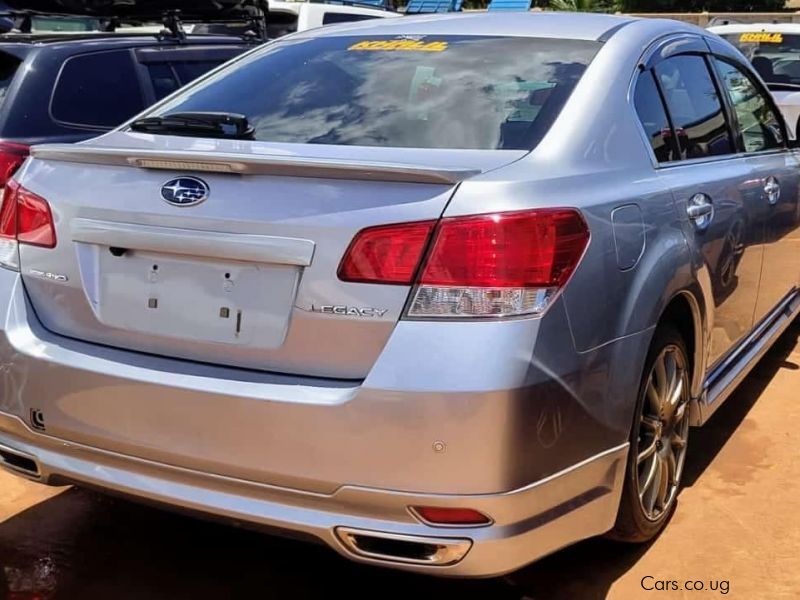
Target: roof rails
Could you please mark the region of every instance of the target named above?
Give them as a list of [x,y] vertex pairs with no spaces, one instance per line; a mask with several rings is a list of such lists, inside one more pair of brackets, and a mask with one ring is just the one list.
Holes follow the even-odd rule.
[[391,0],[308,0],[309,3],[333,4],[336,5],[351,6],[393,11],[395,10]]
[[[251,27],[242,37],[248,41],[267,41],[268,0],[240,0],[234,9],[220,9],[220,14],[206,17],[206,14],[195,16],[190,14],[188,19],[184,19],[182,11],[178,9],[162,10],[160,15],[164,28],[157,36],[159,40],[171,39],[180,42],[185,41],[187,35],[183,25],[187,22],[212,23],[216,22],[229,23],[233,21],[246,21]],[[56,12],[31,10],[12,10],[0,11],[0,19],[5,17],[13,21],[12,31],[27,34],[32,33],[34,17],[47,16],[65,18],[85,18],[90,15],[69,14]],[[157,19],[149,14],[139,17],[128,12],[119,16],[111,14],[95,15],[100,32],[112,33],[124,22],[140,22]]]
[[406,6],[405,14],[424,14],[435,13],[456,12],[461,10],[463,4],[463,0],[410,0]]
[[531,8],[532,0],[491,0],[487,8],[488,11],[529,11]]

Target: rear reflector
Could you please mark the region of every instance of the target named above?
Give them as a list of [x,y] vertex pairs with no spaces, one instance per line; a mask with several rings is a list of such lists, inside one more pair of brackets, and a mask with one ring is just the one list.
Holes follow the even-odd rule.
[[0,188],[4,187],[9,180],[22,165],[26,159],[29,153],[29,147],[25,145],[8,142],[0,142]]
[[415,506],[410,509],[418,518],[427,524],[435,525],[454,526],[477,526],[490,524],[492,521],[489,517],[476,510],[467,508],[454,508]]
[[341,280],[351,282],[411,285],[435,221],[424,221],[366,228],[359,232],[351,243],[338,269],[338,275]]

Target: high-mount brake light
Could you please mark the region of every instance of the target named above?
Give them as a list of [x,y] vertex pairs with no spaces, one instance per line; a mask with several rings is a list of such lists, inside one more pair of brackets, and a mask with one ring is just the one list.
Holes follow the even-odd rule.
[[[409,223],[370,228],[361,231],[352,242],[340,266],[339,275],[342,280],[410,285],[421,261],[408,316],[420,318],[502,317],[538,314],[544,311],[578,265],[589,241],[589,231],[580,213],[576,209],[555,208],[444,218],[434,228],[432,222]],[[427,255],[422,259],[422,254],[429,245]]]

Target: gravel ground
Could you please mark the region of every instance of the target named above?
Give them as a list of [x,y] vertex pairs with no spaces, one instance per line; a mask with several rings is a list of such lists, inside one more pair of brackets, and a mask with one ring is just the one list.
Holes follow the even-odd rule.
[[[666,532],[647,547],[622,546],[603,540],[592,540],[573,546],[503,579],[472,581],[440,580],[352,564],[327,549],[197,520],[77,489],[47,488],[0,473],[0,598],[48,600],[52,598],[105,599],[316,598],[347,596],[351,598],[474,598],[489,599],[693,598],[800,599],[800,525],[797,520],[800,471],[797,425],[800,420],[800,325],[798,321],[705,427],[691,432],[685,479],[678,509]],[[705,586],[705,591],[687,590],[687,580],[692,587]]]

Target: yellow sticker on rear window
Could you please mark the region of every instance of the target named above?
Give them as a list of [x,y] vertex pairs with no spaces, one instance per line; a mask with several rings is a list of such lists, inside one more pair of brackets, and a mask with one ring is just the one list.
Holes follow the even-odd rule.
[[445,41],[426,41],[406,39],[398,40],[376,40],[374,41],[366,40],[355,43],[348,48],[349,51],[403,51],[426,52],[441,52],[447,49],[449,43]]
[[783,43],[783,35],[780,33],[758,32],[752,32],[750,33],[744,33],[740,35],[739,42],[742,43]]

